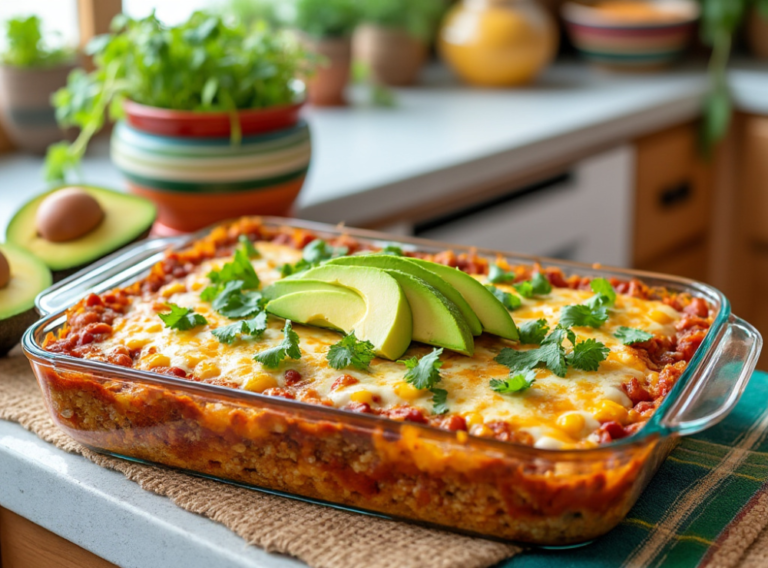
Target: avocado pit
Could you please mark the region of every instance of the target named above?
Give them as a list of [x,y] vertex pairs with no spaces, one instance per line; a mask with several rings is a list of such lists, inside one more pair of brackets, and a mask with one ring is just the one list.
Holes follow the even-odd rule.
[[0,289],[1,289],[7,286],[9,282],[11,277],[10,266],[4,254],[0,250]]
[[98,201],[86,191],[76,187],[69,187],[53,192],[41,201],[36,213],[36,225],[38,233],[45,240],[56,243],[72,241],[92,232],[104,220],[104,212]]

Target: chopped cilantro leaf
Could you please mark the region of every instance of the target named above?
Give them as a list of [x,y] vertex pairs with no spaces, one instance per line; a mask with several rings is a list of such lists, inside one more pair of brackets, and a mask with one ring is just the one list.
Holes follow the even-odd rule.
[[402,248],[393,244],[387,244],[380,252],[380,254],[390,255],[395,256],[404,256]]
[[521,306],[521,301],[518,296],[504,291],[491,284],[485,286],[504,306],[509,311],[515,310]]
[[439,370],[443,363],[439,359],[444,349],[439,349],[434,349],[430,354],[426,355],[419,359],[415,356],[406,360],[399,360],[398,362],[403,363],[407,369],[404,379],[414,387],[421,390],[433,388],[441,379]]
[[331,367],[339,370],[351,366],[363,371],[367,370],[370,362],[375,356],[373,351],[374,347],[370,341],[360,341],[356,337],[353,330],[349,335],[345,336],[342,340],[330,347],[327,355],[327,359]]
[[564,327],[583,326],[589,326],[595,328],[599,328],[608,318],[608,311],[606,306],[594,307],[584,304],[578,304],[561,307],[559,324]]
[[515,289],[525,298],[531,298],[535,296],[548,295],[552,290],[552,286],[546,277],[539,272],[536,272],[530,280],[529,280],[514,284]]
[[326,260],[337,257],[347,255],[349,251],[347,247],[334,247],[330,245],[325,241],[321,239],[315,239],[305,246],[302,253],[302,259],[292,265],[287,263],[281,267],[281,277],[285,277],[305,271],[317,265]]
[[492,264],[489,266],[488,281],[493,284],[502,283],[506,283],[512,281],[516,278],[516,274],[513,272],[508,272],[504,270],[496,264]]
[[267,325],[267,313],[263,311],[251,319],[237,321],[231,324],[212,330],[212,334],[222,343],[231,344],[238,338],[239,334],[246,334],[253,337],[257,337],[265,332]]
[[598,306],[612,307],[615,303],[617,295],[611,284],[605,278],[595,278],[590,283],[590,287],[596,295],[589,301],[600,305]]
[[600,362],[604,361],[611,350],[603,344],[592,338],[575,343],[573,350],[566,358],[569,365],[577,369],[588,371],[597,371],[599,367]]
[[520,343],[525,344],[534,344],[539,345],[544,339],[549,331],[549,327],[545,319],[540,319],[527,322],[519,326]]
[[490,384],[491,388],[496,392],[502,394],[511,394],[525,391],[532,386],[536,379],[535,371],[529,370],[524,372],[515,374],[510,374],[510,377],[504,380],[495,379],[491,379]]
[[[242,281],[241,289],[258,289],[260,285],[260,281],[250,261],[246,252],[243,248],[238,248],[235,252],[233,261],[227,263],[219,270],[210,271],[207,276],[216,288],[216,296],[223,290],[226,283],[234,281]],[[208,292],[209,286],[203,293],[208,299],[214,292]]]
[[212,306],[217,312],[226,317],[232,319],[236,319],[250,316],[256,314],[264,309],[265,301],[261,293],[256,291],[244,292],[240,290],[235,290],[228,292],[225,289],[214,301]]
[[447,402],[448,391],[444,389],[436,388],[429,389],[433,395],[432,399],[433,409],[433,413],[439,415],[447,413],[449,410]]
[[192,329],[199,326],[205,325],[209,322],[201,315],[196,313],[191,309],[181,307],[173,303],[169,303],[168,306],[172,312],[166,314],[162,313],[158,315],[168,328],[184,331]]
[[243,321],[241,320],[228,325],[211,330],[211,333],[218,339],[220,343],[232,344],[242,331]]
[[285,264],[281,266],[281,276],[282,278],[305,271],[312,267],[312,264],[308,262],[301,258],[297,263],[293,264]]
[[647,341],[653,338],[653,334],[647,332],[639,329],[622,326],[612,335],[621,340],[624,345],[630,345]]
[[539,348],[526,351],[520,351],[509,348],[502,349],[495,361],[510,368],[512,372],[520,372],[530,370],[542,365],[559,377],[565,377],[567,370],[565,355],[565,350],[562,343],[568,333],[566,329],[558,327],[549,334],[541,343]]
[[284,338],[277,346],[262,351],[255,355],[253,358],[267,368],[272,369],[278,368],[281,362],[287,357],[297,360],[301,358],[301,354],[298,334],[292,328],[291,320],[287,320],[283,330]]
[[259,258],[262,256],[259,252],[255,247],[252,241],[245,235],[241,234],[238,239],[241,248],[249,258]]

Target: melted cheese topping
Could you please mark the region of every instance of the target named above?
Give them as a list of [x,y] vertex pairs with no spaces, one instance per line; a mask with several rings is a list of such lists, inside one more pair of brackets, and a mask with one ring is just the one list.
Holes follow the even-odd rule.
[[[142,351],[135,367],[146,370],[159,366],[179,367],[203,380],[225,379],[255,393],[285,385],[285,371],[294,368],[318,395],[340,409],[351,402],[367,402],[373,407],[385,409],[404,404],[423,408],[428,416],[432,411],[431,392],[417,390],[404,381],[405,367],[400,363],[374,358],[367,373],[353,369],[335,370],[325,360],[329,347],[340,340],[340,334],[329,330],[295,324],[303,357],[299,360],[286,359],[277,370],[267,369],[253,359],[254,355],[283,341],[283,320],[270,316],[266,332],[259,338],[242,337],[231,345],[221,344],[210,330],[233,323],[200,299],[200,292],[210,283],[205,275],[232,259],[221,258],[205,262],[187,277],[166,286],[157,293],[134,301],[128,313],[115,321],[113,335],[101,344],[104,350],[119,344]],[[507,379],[510,369],[493,361],[503,347],[527,350],[537,346],[521,345],[485,334],[475,339],[475,354],[472,358],[447,351],[443,352],[440,387],[447,390],[450,413],[464,416],[472,434],[489,434],[487,423],[502,421],[531,435],[537,448],[562,448],[594,445],[600,422],[612,418],[624,423],[631,404],[621,385],[635,376],[643,385],[652,373],[641,359],[612,335],[621,326],[633,327],[664,336],[675,334],[674,324],[682,315],[666,304],[619,295],[608,321],[599,329],[573,328],[579,340],[594,338],[610,348],[610,354],[595,373],[569,368],[566,378],[557,377],[547,369],[537,369],[535,386],[522,393],[511,395],[496,394],[489,386],[490,379]],[[518,325],[543,317],[553,329],[558,321],[561,307],[583,302],[594,294],[588,291],[555,288],[545,297],[522,300],[522,306],[511,314]],[[279,266],[299,260],[301,252],[286,246],[258,242],[261,258],[251,261],[264,286],[280,278]],[[185,332],[166,328],[157,315],[167,301],[200,312],[209,323]],[[360,382],[332,390],[333,381],[346,373]],[[429,353],[432,348],[414,342],[403,358]],[[498,285],[501,289],[515,294],[512,286]],[[571,344],[565,340],[566,352]]]

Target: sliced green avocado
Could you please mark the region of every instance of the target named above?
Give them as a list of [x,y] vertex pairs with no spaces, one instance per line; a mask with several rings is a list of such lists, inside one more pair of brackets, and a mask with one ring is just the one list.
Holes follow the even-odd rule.
[[[284,295],[307,291],[339,291],[339,286],[318,280],[283,279],[278,281],[262,290],[262,296],[268,300],[273,300]],[[344,287],[343,291],[348,291]]]
[[36,296],[50,286],[52,282],[51,274],[47,266],[28,252],[8,244],[0,244],[0,251],[8,262],[10,269],[10,279],[7,285],[0,289],[0,356],[5,355],[12,347],[16,345],[27,328],[37,320],[38,316],[34,306]]
[[94,230],[75,240],[64,242],[50,242],[39,236],[36,225],[36,212],[42,200],[58,188],[37,197],[26,204],[13,216],[6,230],[6,241],[28,251],[41,259],[53,272],[70,271],[91,263],[115,251],[147,234],[156,217],[156,207],[149,201],[139,197],[93,186],[77,186],[90,194],[98,201],[104,212],[104,218]]
[[266,308],[269,313],[294,322],[348,332],[355,328],[356,324],[364,318],[366,311],[366,304],[359,295],[350,289],[334,285],[335,290],[314,290],[308,289],[304,291],[285,294],[270,302]]
[[500,301],[478,281],[464,271],[421,259],[411,258],[411,261],[428,270],[443,279],[457,289],[472,308],[482,324],[484,331],[507,339],[516,340],[520,337],[517,328],[510,314]]
[[349,332],[354,329],[357,339],[371,341],[376,355],[395,361],[407,350],[412,338],[413,322],[411,309],[405,294],[395,278],[383,271],[375,268],[355,266],[324,265],[304,272],[298,280],[318,280],[352,289],[363,298],[366,308],[363,318],[351,328],[342,330]]
[[432,345],[446,348],[470,356],[474,354],[474,340],[469,327],[461,314],[454,304],[438,291],[423,280],[407,273],[395,270],[386,270],[386,272],[395,278],[404,291],[411,309],[413,318],[413,340]]
[[[379,254],[369,254],[335,258],[327,264],[336,264],[370,266],[383,269],[388,269],[401,271],[421,279],[434,288],[456,306],[466,321],[472,334],[476,336],[482,334],[482,325],[476,314],[460,293],[448,282],[413,262],[410,258]],[[414,331],[414,338],[418,341],[416,337]]]

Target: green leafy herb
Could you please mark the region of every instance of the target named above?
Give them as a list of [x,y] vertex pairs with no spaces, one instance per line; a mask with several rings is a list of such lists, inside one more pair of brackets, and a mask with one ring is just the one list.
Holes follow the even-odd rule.
[[278,368],[281,362],[287,357],[297,360],[301,358],[301,354],[298,334],[294,331],[290,320],[286,320],[285,326],[283,330],[284,338],[277,346],[262,351],[255,355],[254,359],[267,368],[272,369]]
[[367,0],[361,3],[363,21],[385,28],[404,30],[410,35],[425,43],[430,42],[436,30],[447,5],[443,0]]
[[616,292],[610,283],[605,278],[595,278],[590,283],[591,288],[595,294],[586,304],[596,307],[605,307],[609,308],[614,306],[617,296]]
[[535,371],[529,370],[523,372],[515,374],[504,380],[495,379],[491,379],[490,384],[492,390],[501,394],[511,394],[525,391],[532,386],[536,379]]
[[505,347],[494,360],[508,367],[512,372],[517,373],[533,369],[541,365],[547,368],[557,376],[564,377],[567,371],[567,365],[565,355],[565,350],[562,343],[568,333],[566,329],[558,327],[549,334],[541,343],[539,348],[526,351],[520,351]]
[[168,306],[172,312],[165,314],[160,312],[158,315],[167,328],[175,329],[181,331],[189,330],[199,326],[205,325],[209,322],[202,315],[195,313],[191,308],[184,308],[169,302]]
[[496,264],[492,264],[489,266],[488,281],[494,284],[503,283],[507,283],[515,280],[516,276],[515,272],[508,272],[504,270]]
[[520,295],[526,298],[531,298],[535,296],[540,296],[549,294],[552,290],[552,286],[547,278],[539,272],[536,272],[530,280],[514,284],[514,286]]
[[293,265],[289,264],[281,266],[281,276],[285,277],[305,271],[329,259],[347,255],[349,251],[347,247],[334,247],[330,245],[325,241],[321,239],[315,239],[305,246],[302,253],[302,259]]
[[645,342],[653,338],[653,334],[647,332],[639,329],[622,326],[612,335],[621,340],[624,345],[632,345],[632,344]]
[[292,20],[286,23],[312,37],[316,38],[345,37],[350,36],[360,19],[359,3],[354,0],[295,0]]
[[607,307],[601,307],[594,308],[585,304],[568,305],[561,308],[559,324],[564,327],[581,326],[587,326],[595,328],[599,328],[609,317]]
[[515,310],[521,306],[521,301],[518,296],[504,291],[491,284],[485,286],[504,306],[509,311]]
[[281,277],[284,278],[291,275],[305,271],[312,267],[312,264],[308,262],[301,258],[297,263],[293,264],[285,264],[281,266]]
[[449,410],[447,403],[448,390],[437,388],[431,388],[430,391],[433,395],[432,399],[433,409],[433,413],[439,415],[447,413]]
[[267,313],[263,311],[251,319],[237,321],[231,324],[212,330],[212,334],[222,343],[229,344],[233,343],[241,334],[253,337],[258,337],[263,334],[267,327]]
[[331,346],[327,355],[327,359],[331,367],[335,369],[343,369],[352,366],[363,371],[367,370],[371,360],[375,357],[373,344],[369,341],[361,341],[357,339],[353,331],[337,343]]
[[256,291],[244,292],[238,286],[242,281],[234,281],[226,283],[224,288],[215,299],[212,304],[213,309],[222,315],[231,319],[237,319],[253,315],[263,310],[266,302],[261,293]]
[[9,19],[5,22],[6,48],[0,56],[0,62],[9,66],[21,68],[31,68],[50,67],[70,61],[75,57],[72,50],[53,46],[48,43],[42,32],[42,23],[39,17],[33,15],[28,17],[17,17]]
[[246,255],[249,259],[260,258],[261,255],[254,245],[252,241],[245,235],[241,234],[238,239],[240,246]]
[[574,368],[586,371],[597,371],[601,362],[605,360],[610,351],[604,344],[591,338],[586,340],[575,343],[573,347],[573,351],[567,355],[566,359],[569,365]]
[[380,254],[390,255],[395,256],[404,256],[402,248],[393,244],[387,244],[380,252]]
[[112,121],[122,116],[122,101],[128,99],[148,106],[176,110],[205,111],[226,111],[232,115],[232,139],[236,144],[242,136],[234,110],[265,108],[295,103],[304,95],[296,86],[295,78],[312,69],[315,60],[290,33],[271,30],[264,22],[247,28],[243,23],[202,12],[194,12],[186,22],[170,27],[163,24],[153,14],[143,19],[132,19],[120,14],[112,22],[112,33],[94,38],[86,48],[87,53],[94,56],[95,71],[87,74],[81,70],[70,74],[67,86],[56,93],[53,98],[57,119],[62,127],[80,128],[80,134],[74,143],[61,142],[50,147],[46,160],[46,179],[61,183],[75,170],[91,138],[103,127],[107,110]]
[[443,362],[438,359],[443,352],[442,348],[439,349],[434,349],[430,354],[426,355],[419,359],[415,356],[406,360],[399,360],[398,362],[403,363],[407,369],[405,376],[405,380],[414,387],[421,390],[433,388],[441,380],[440,371]]
[[260,281],[249,259],[248,254],[242,247],[238,247],[235,251],[233,261],[227,263],[219,270],[209,272],[207,276],[214,285],[222,285],[232,281],[242,281],[241,289],[251,290],[258,289],[260,285]]
[[549,332],[549,327],[545,319],[539,319],[526,322],[518,327],[519,331],[520,341],[523,344],[535,344],[539,346]]

